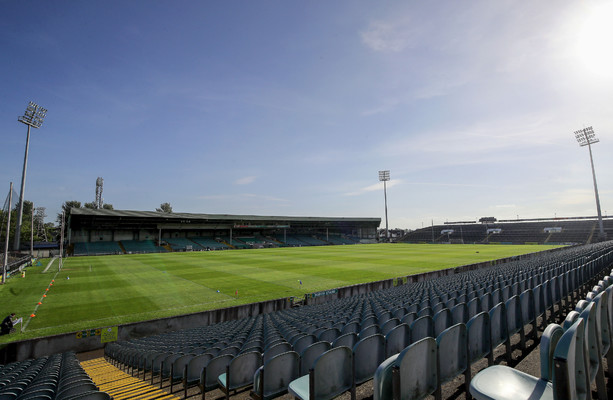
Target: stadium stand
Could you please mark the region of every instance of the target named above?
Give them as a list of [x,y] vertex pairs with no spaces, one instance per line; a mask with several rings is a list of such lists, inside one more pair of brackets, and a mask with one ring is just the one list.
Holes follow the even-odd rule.
[[98,255],[119,254],[123,254],[123,251],[117,242],[101,241],[99,242],[81,242],[75,243],[74,250],[74,255]]
[[124,240],[120,242],[120,243],[128,254],[150,253],[154,253],[167,252],[167,250],[160,246],[156,246],[153,240],[135,241],[137,240]]
[[[169,387],[180,380],[186,395],[189,388],[198,386],[203,394],[227,383],[229,367],[243,355],[255,352],[262,356],[250,366],[252,393],[261,398],[288,392],[297,397],[309,398],[311,389],[329,399],[345,391],[355,394],[355,386],[373,378],[373,399],[391,399],[395,390],[398,397],[409,398],[404,393],[434,394],[439,399],[441,385],[460,375],[464,376],[464,384],[480,390],[489,380],[478,375],[471,379],[470,366],[486,357],[489,366],[494,364],[493,352],[499,345],[504,347],[506,361],[515,361],[508,348],[509,338],[520,329],[539,329],[537,317],[549,323],[564,317],[561,310],[570,310],[580,297],[600,282],[611,285],[610,270],[613,259],[613,248],[610,242],[597,244],[573,247],[528,259],[409,284],[316,305],[305,306],[187,330],[108,344],[105,348],[106,359],[146,379],[157,377]],[[289,352],[285,363],[292,366],[288,375],[296,379],[277,382],[266,370],[274,371],[271,361]],[[606,354],[604,344],[594,353],[591,380],[600,386],[598,358]],[[421,354],[412,374],[407,375],[407,361],[416,354]],[[602,294],[600,304],[609,304],[609,300]],[[520,341],[518,351],[525,352],[525,344]],[[296,362],[299,366],[300,377],[296,377]],[[584,310],[578,318],[589,318]],[[536,332],[529,332],[527,337],[535,337]],[[425,378],[414,381],[417,374]],[[247,382],[241,378],[240,387]],[[364,364],[355,361],[371,360]],[[601,310],[601,317],[609,312]]]
[[[598,221],[594,219],[576,220],[553,220],[542,221],[501,222],[482,224],[454,224],[436,225],[419,229],[408,233],[397,241],[411,243],[486,243],[519,244],[531,243],[548,244],[588,244],[596,240],[598,225]],[[604,219],[604,228],[609,237],[613,237],[613,220]]]
[[189,237],[190,240],[200,245],[203,249],[218,250],[225,249],[229,249],[229,246],[216,240],[216,239],[209,237]]
[[170,238],[166,239],[166,241],[173,251],[198,251],[203,250],[203,247],[191,240],[187,238],[181,238],[177,237],[175,238]]
[[492,365],[478,373],[470,383],[470,393],[477,399],[505,399],[566,398],[570,399],[591,398],[591,386],[596,386],[597,399],[607,399],[609,395],[605,380],[604,365],[610,366],[613,355],[611,350],[613,305],[613,270],[610,270],[587,294],[584,299],[577,302],[575,308],[566,315],[562,325],[554,323],[549,324],[542,335],[540,343],[540,379],[507,366]]
[[74,353],[57,354],[47,357],[8,364],[0,367],[0,398],[5,399],[65,399],[82,398],[111,399],[106,392],[100,392],[87,373],[83,370]]

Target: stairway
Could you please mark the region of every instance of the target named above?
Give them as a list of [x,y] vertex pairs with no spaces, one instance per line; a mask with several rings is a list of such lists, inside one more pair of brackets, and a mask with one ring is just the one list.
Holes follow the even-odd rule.
[[180,399],[179,397],[172,395],[126,373],[107,362],[103,357],[95,359],[81,362],[82,367],[98,387],[100,391],[104,391],[111,395],[114,400],[131,399]]

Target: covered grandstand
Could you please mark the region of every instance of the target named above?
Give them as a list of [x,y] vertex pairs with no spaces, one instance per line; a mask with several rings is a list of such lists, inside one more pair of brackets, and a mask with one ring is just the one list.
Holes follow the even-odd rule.
[[77,255],[145,253],[173,251],[193,251],[295,246],[336,245],[376,242],[377,229],[381,223],[381,218],[307,217],[238,215],[181,213],[73,208],[69,216],[67,226],[68,250],[70,254]]
[[[399,242],[414,243],[481,243],[504,244],[586,244],[598,242],[598,220],[594,217],[578,217],[572,218],[509,220],[501,220],[481,218],[482,223],[472,222],[453,222],[442,225],[434,225],[409,232],[397,241]],[[609,238],[613,237],[613,221],[605,217],[604,222],[605,235]]]

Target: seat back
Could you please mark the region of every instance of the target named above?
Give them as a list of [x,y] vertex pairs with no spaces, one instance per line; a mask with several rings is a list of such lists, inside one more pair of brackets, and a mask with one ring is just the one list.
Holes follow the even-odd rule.
[[520,305],[519,297],[517,295],[513,295],[506,301],[505,305],[507,321],[507,325],[508,335],[510,336],[518,332],[523,329],[524,325],[522,318],[522,311]]
[[587,344],[586,348],[587,352],[585,356],[588,361],[588,369],[590,381],[591,383],[596,377],[596,375],[600,366],[601,358],[599,347],[599,342],[596,321],[596,310],[595,303],[590,302],[583,310],[580,314],[580,319],[584,320],[585,328],[584,340],[585,340]]
[[199,382],[201,387],[205,390],[202,392],[214,389],[218,387],[218,382],[217,378],[226,371],[226,367],[230,362],[234,356],[228,354],[224,354],[211,359],[206,366],[204,381],[200,380]]
[[352,388],[353,383],[352,374],[352,351],[348,347],[340,346],[331,349],[320,355],[315,361],[309,374],[312,381],[313,393],[310,398],[317,400],[324,399],[331,399]]
[[[385,356],[389,357],[400,352],[411,343],[411,330],[409,326],[405,324],[400,324],[391,330],[385,337]],[[426,316],[421,318],[431,318]]]
[[357,343],[358,339],[358,337],[356,333],[347,333],[340,336],[332,343],[332,347],[345,346],[351,348],[353,348],[356,343]]
[[300,337],[293,345],[293,350],[300,354],[309,346],[316,342],[315,336],[311,335],[307,335]]
[[205,353],[192,358],[187,365],[187,372],[185,377],[183,378],[187,380],[187,384],[192,384],[200,380],[202,370],[206,367],[208,363],[213,357],[211,354]]
[[[436,390],[438,382],[437,365],[437,347],[435,339],[431,337],[430,336],[413,343],[399,354],[393,369],[393,378],[394,398],[399,398],[405,400],[417,400],[422,399],[431,394]],[[420,367],[415,368],[416,364]]]
[[601,291],[593,300],[597,309],[596,312],[596,323],[599,335],[601,357],[607,354],[611,345],[611,338],[608,305],[608,297],[609,293],[606,291]]
[[262,367],[258,371],[254,377],[254,391],[262,396],[262,400],[268,400],[282,395],[286,393],[290,382],[296,379],[300,376],[300,356],[295,351],[291,351],[279,354],[267,360]]
[[432,317],[426,315],[415,320],[411,326],[411,343],[413,343],[427,337],[434,337],[434,323]]
[[540,351],[541,373],[541,379],[549,381],[553,381],[553,364],[554,352],[557,345],[565,330],[559,324],[549,324],[545,330],[540,340]]
[[306,375],[316,359],[322,354],[330,349],[331,349],[331,344],[325,341],[321,341],[312,344],[303,351],[301,355],[300,367],[300,371],[301,375]]
[[481,359],[486,356],[491,359],[492,349],[491,334],[489,313],[481,312],[469,320],[467,324],[468,348],[468,357],[471,364]]
[[353,367],[355,383],[360,384],[367,381],[373,377],[377,368],[385,359],[385,337],[380,334],[376,334],[358,341],[353,348]]
[[507,326],[506,308],[504,303],[498,303],[491,309],[489,313],[490,323],[491,337],[492,349],[495,349],[499,345],[506,342],[509,338]]
[[292,346],[287,342],[278,342],[278,343],[270,347],[264,351],[263,356],[263,361],[264,363],[268,360],[274,357],[279,354],[286,353],[284,352],[292,351]]
[[239,355],[230,361],[227,369],[226,384],[227,389],[232,390],[250,385],[252,382],[255,371],[262,365],[262,356],[260,352],[255,351],[244,353]]
[[465,303],[461,303],[457,304],[451,309],[453,324],[462,323],[467,323],[470,318],[468,316],[468,309]]
[[325,341],[331,343],[337,338],[340,336],[340,330],[335,328],[330,328],[320,333],[318,337],[318,341]]
[[468,357],[467,334],[467,329],[465,324],[460,323],[452,326],[442,332],[436,339],[438,359],[438,373],[439,385],[449,381],[465,371],[469,366]]
[[584,400],[591,398],[590,387],[587,381],[586,376],[587,372],[585,366],[584,339],[584,320],[580,318],[567,330],[563,334],[558,343],[554,352],[553,375],[553,383],[554,399]]
[[433,318],[434,328],[434,337],[436,337],[449,327],[453,325],[453,319],[450,309],[444,308],[435,314]]

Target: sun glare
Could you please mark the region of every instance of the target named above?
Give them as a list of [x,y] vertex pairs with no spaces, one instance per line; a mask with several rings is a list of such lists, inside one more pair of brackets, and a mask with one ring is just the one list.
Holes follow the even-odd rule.
[[589,72],[601,78],[606,78],[613,79],[613,4],[602,4],[591,9],[589,13],[582,22],[579,28],[577,39],[577,47],[578,56]]

